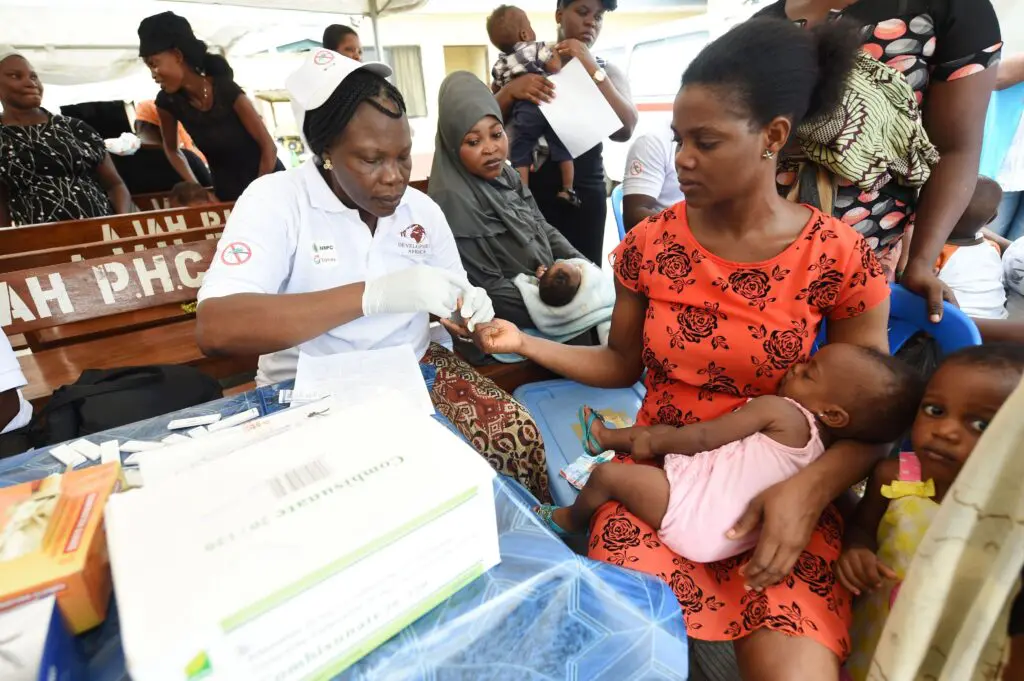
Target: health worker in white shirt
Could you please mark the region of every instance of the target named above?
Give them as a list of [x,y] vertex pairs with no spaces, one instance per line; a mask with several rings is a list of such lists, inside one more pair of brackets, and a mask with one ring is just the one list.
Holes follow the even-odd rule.
[[287,81],[299,127],[313,157],[301,167],[256,179],[237,200],[199,294],[197,341],[205,353],[215,355],[261,355],[257,383],[264,385],[294,378],[299,349],[315,356],[409,344],[417,355],[438,369],[432,396],[436,408],[456,425],[499,472],[514,476],[540,498],[549,498],[542,440],[528,414],[506,394],[441,345],[430,343],[429,317],[450,318],[456,311],[474,325],[492,320],[494,310],[485,290],[469,285],[449,226],[440,208],[423,193],[408,187],[411,170],[411,135],[403,96],[387,79],[392,69],[381,63],[360,63],[323,48],[312,52]]
[[671,126],[666,122],[636,139],[630,147],[623,176],[623,219],[627,231],[640,222],[684,200],[684,195],[681,189],[675,164],[677,146]]

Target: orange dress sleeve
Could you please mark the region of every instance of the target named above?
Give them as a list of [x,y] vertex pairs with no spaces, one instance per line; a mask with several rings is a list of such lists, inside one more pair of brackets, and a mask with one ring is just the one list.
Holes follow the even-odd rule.
[[849,246],[843,250],[849,254],[846,264],[842,266],[843,278],[836,301],[827,315],[827,319],[838,320],[856,317],[875,307],[889,297],[890,289],[883,269],[866,240],[845,224],[835,221],[838,237],[849,242]]
[[627,233],[624,239],[608,256],[609,263],[616,278],[622,285],[631,291],[645,294],[648,289],[648,284],[645,280],[648,273],[644,267],[648,230],[651,224],[655,224],[661,221],[660,216],[655,216],[636,225]]

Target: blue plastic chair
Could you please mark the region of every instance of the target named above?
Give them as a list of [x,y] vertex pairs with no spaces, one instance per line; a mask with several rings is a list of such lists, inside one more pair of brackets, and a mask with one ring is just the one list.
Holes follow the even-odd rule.
[[[974,322],[958,308],[945,302],[943,318],[939,324],[934,324],[929,320],[926,301],[921,297],[909,291],[899,284],[892,284],[891,291],[888,336],[890,351],[894,353],[906,344],[911,337],[919,332],[924,332],[935,340],[943,357],[962,348],[982,344],[981,336]],[[815,351],[828,341],[824,322],[813,347]]]
[[613,213],[617,224],[620,241],[624,239],[626,232],[623,214],[623,189],[621,183],[613,189],[611,195],[611,201]]

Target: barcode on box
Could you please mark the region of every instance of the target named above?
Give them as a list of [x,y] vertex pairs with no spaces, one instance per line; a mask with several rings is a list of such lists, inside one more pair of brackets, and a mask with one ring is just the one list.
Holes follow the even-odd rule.
[[279,499],[328,478],[332,474],[329,468],[322,460],[318,459],[285,472],[269,481],[270,488],[275,497]]

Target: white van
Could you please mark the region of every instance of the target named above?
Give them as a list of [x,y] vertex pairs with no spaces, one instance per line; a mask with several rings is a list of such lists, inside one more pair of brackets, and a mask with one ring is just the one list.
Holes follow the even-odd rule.
[[[679,90],[683,73],[691,61],[709,41],[723,30],[722,22],[714,22],[706,15],[683,19],[639,31],[624,45],[595,50],[596,54],[625,70],[639,114],[639,122],[633,137],[641,135],[656,126],[668,126],[671,122],[673,102]],[[629,144],[606,141],[604,145],[604,160],[606,176],[617,184],[622,181]]]

